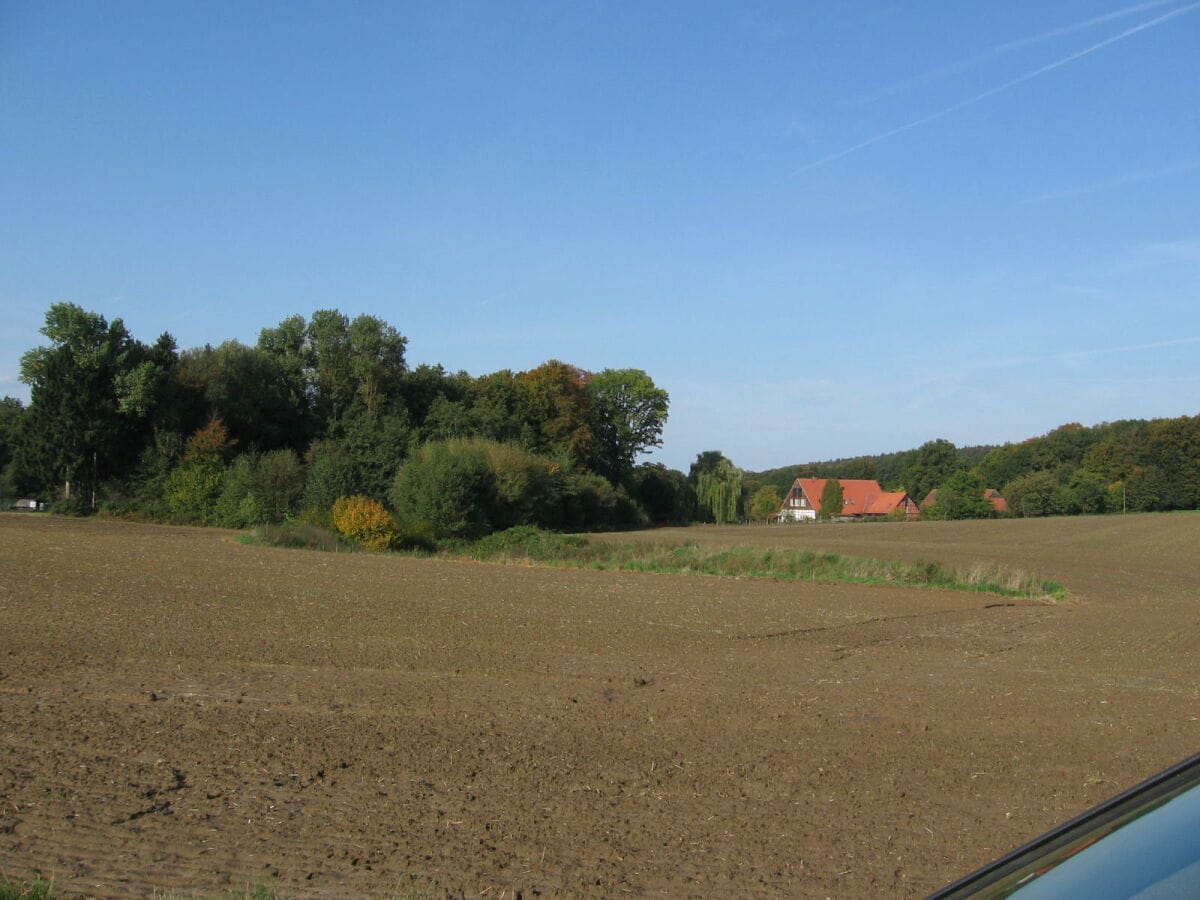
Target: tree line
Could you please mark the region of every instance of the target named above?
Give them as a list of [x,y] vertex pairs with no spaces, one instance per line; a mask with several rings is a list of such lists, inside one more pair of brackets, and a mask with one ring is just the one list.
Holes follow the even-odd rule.
[[0,404],[0,493],[51,497],[59,510],[240,527],[301,515],[320,522],[340,497],[358,496],[389,505],[405,525],[438,537],[471,537],[514,524],[590,528],[686,521],[694,515],[694,487],[684,474],[638,460],[660,444],[670,398],[642,369],[607,369],[594,373],[555,359],[521,373],[506,369],[477,377],[431,365],[407,366],[407,339],[380,318],[322,309],[263,329],[253,347],[234,340],[180,351],[169,333],[148,344],[136,339],[122,323],[67,302],[51,305],[41,332],[49,341],[22,356],[20,378],[31,388],[29,405],[7,397]]
[[700,453],[687,473],[640,460],[660,444],[670,398],[640,369],[606,369],[595,374],[556,359],[520,373],[506,369],[475,377],[434,365],[407,366],[407,338],[378,317],[321,310],[264,328],[253,346],[233,340],[180,351],[169,333],[146,345],[120,321],[63,302],[49,307],[42,332],[49,342],[23,355],[20,378],[31,388],[28,407],[10,396],[0,401],[0,495],[52,498],[59,511],[241,527],[296,517],[327,525],[338,499],[362,497],[394,517],[398,532],[432,539],[473,538],[514,524],[580,530],[701,521],[721,523],[773,518],[796,477],[875,479],[887,490],[905,490],[918,503],[937,487],[939,500],[926,516],[958,519],[995,515],[983,489],[998,488],[1016,516],[1200,508],[1200,417],[1122,421],[1087,427],[1072,423],[1021,443],[960,448],[941,438],[912,450],[747,473],[716,449]]
[[1034,516],[1200,509],[1200,415],[1152,420],[1124,420],[1087,427],[1077,423],[1063,425],[1042,436],[1000,446],[958,447],[946,439],[934,439],[913,450],[787,467],[746,475],[745,483],[749,492],[768,489],[784,496],[796,477],[863,478],[878,480],[886,490],[906,490],[915,501],[923,502],[931,490],[938,489],[937,503],[923,515],[936,518],[978,518],[997,514],[983,496],[985,489],[997,489],[1006,500],[1013,516]]

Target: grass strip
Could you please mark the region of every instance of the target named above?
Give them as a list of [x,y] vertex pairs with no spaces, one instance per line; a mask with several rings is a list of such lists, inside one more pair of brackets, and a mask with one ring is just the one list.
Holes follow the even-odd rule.
[[[693,543],[643,541],[626,543],[593,540],[581,535],[568,535],[520,525],[473,542],[449,542],[434,551],[434,555],[455,558],[650,573],[727,576],[880,585],[898,585],[985,593],[1007,597],[1058,600],[1066,596],[1063,586],[1020,570],[993,564],[978,563],[965,570],[947,567],[935,562],[901,562],[792,549],[743,546],[706,550]],[[240,538],[244,543],[343,552],[362,549],[327,529],[294,523],[275,526],[261,526]],[[409,549],[408,555],[430,556],[428,549]]]
[[644,542],[622,543],[590,540],[579,535],[564,535],[521,525],[460,547],[457,554],[482,561],[529,562],[559,566],[669,574],[694,574],[847,583],[912,586],[985,593],[1011,597],[1057,600],[1065,597],[1065,589],[1056,582],[1040,579],[1030,573],[993,564],[977,564],[963,571],[932,562],[906,563],[792,549],[741,546],[721,549],[703,549],[693,543]]
[[248,532],[244,532],[237,537],[238,541],[242,543],[297,549],[319,550],[329,552],[358,552],[362,549],[356,544],[331,530],[318,526],[295,522],[287,522],[279,524],[263,524]]

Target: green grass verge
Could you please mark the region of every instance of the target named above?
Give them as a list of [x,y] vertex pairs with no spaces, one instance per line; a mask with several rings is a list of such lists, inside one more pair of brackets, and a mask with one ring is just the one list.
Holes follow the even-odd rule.
[[39,875],[31,882],[16,881],[0,876],[0,900],[49,900],[52,895],[52,883],[43,879]]
[[912,586],[986,593],[1013,597],[1061,600],[1066,590],[1056,582],[1040,579],[1026,572],[993,565],[978,564],[966,570],[953,569],[934,562],[906,563],[792,549],[745,547],[706,550],[692,543],[641,542],[619,543],[592,540],[578,535],[563,535],[523,526],[492,534],[459,551],[470,558],[491,561],[532,562],[562,566],[668,574],[692,574],[832,582]]
[[222,896],[231,900],[278,900],[279,895],[274,887],[259,884],[247,888],[243,891],[225,891]]
[[239,542],[247,544],[282,547],[292,549],[307,549],[331,552],[358,552],[362,549],[355,543],[344,538],[332,530],[315,525],[289,521],[279,524],[264,524],[238,536]]
[[[933,562],[906,563],[792,549],[742,546],[722,549],[701,549],[697,544],[645,541],[626,543],[593,540],[581,535],[567,535],[521,525],[471,542],[446,543],[437,555],[486,561],[537,563],[555,566],[670,574],[726,576],[882,585],[895,585],[978,592],[1010,597],[1058,600],[1066,596],[1063,586],[1020,570],[993,564],[977,564],[967,569],[956,569]],[[352,553],[362,548],[331,531],[317,526],[291,522],[280,525],[263,525],[239,537],[243,543]],[[423,546],[409,551],[409,555],[429,556],[433,543]]]

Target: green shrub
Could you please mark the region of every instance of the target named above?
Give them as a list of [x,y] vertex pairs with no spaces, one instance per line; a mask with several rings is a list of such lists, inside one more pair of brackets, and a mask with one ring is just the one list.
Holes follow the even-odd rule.
[[1051,472],[1037,471],[1019,477],[1008,483],[1002,492],[1016,516],[1029,517],[1061,514],[1066,511],[1064,503],[1065,488],[1060,486]]
[[633,471],[634,497],[653,524],[678,524],[688,522],[693,516],[696,504],[695,489],[682,472],[671,470],[660,464],[644,464]]
[[100,517],[134,522],[165,522],[170,521],[172,514],[170,507],[165,500],[153,498],[134,498],[111,499],[102,505],[99,511]]
[[261,455],[243,454],[236,458],[223,475],[221,491],[213,507],[211,520],[222,527],[239,528],[251,527],[264,522],[281,522],[299,506],[304,487],[303,467],[294,451],[284,448]]
[[492,479],[492,502],[488,517],[493,528],[504,529],[519,525],[557,526],[562,522],[560,467],[548,458],[534,454],[515,444],[507,444],[483,440],[469,442],[483,451]]
[[587,545],[587,538],[575,535],[569,535],[543,530],[533,526],[524,525],[493,533],[479,540],[470,548],[469,555],[479,559],[497,558],[526,559],[537,561],[557,561],[577,556]]
[[152,440],[141,452],[137,466],[130,481],[130,489],[136,497],[161,498],[165,495],[165,484],[171,472],[177,467],[184,452],[184,442],[181,435],[169,430],[156,428],[153,433]]
[[300,510],[293,516],[293,520],[299,523],[329,529],[334,529],[331,513],[332,501],[329,507],[318,507],[306,506]]
[[409,528],[422,527],[435,539],[469,539],[481,536],[491,529],[489,514],[495,502],[494,482],[487,458],[479,442],[453,440],[427,444],[419,449],[397,473],[390,496],[402,524]]
[[253,472],[250,492],[264,520],[274,522],[282,521],[294,511],[300,508],[305,486],[305,475],[303,466],[295,451],[286,448],[265,453],[258,460]]
[[213,505],[211,516],[211,523],[228,528],[247,528],[266,522],[256,504],[245,504],[251,497],[254,482],[257,459],[254,454],[242,454],[236,458],[223,474],[220,493]]
[[587,472],[565,475],[563,489],[564,525],[568,527],[597,530],[644,525],[646,521],[643,513],[623,489],[612,484],[600,475]]
[[328,510],[339,497],[360,494],[363,490],[352,455],[343,446],[332,440],[321,440],[312,442],[305,456],[307,475],[304,486],[303,502],[304,508],[315,508]]
[[188,439],[181,465],[169,474],[164,483],[164,497],[175,518],[204,523],[211,521],[222,490],[227,458],[232,455],[233,443],[226,428],[220,419],[214,418],[207,426],[197,431]]
[[391,546],[395,550],[427,554],[435,553],[439,548],[438,542],[424,525],[398,525]]
[[995,517],[995,510],[986,498],[986,485],[980,476],[970,470],[963,469],[954,473],[939,486],[935,504],[927,509],[925,518],[950,520],[990,518]]
[[86,516],[91,513],[90,500],[76,493],[72,497],[58,499],[52,502],[48,508],[51,513],[68,516]]
[[214,465],[210,463],[194,464],[185,463],[171,473],[165,484],[165,499],[174,517],[205,524],[212,519],[223,482],[223,466],[219,464]]

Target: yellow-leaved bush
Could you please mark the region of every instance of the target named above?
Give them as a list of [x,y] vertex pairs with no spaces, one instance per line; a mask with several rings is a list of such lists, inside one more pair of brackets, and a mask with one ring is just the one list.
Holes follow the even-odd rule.
[[338,498],[332,506],[331,517],[334,526],[341,534],[370,549],[379,550],[386,549],[392,545],[398,535],[395,521],[381,503],[365,496],[357,495]]

